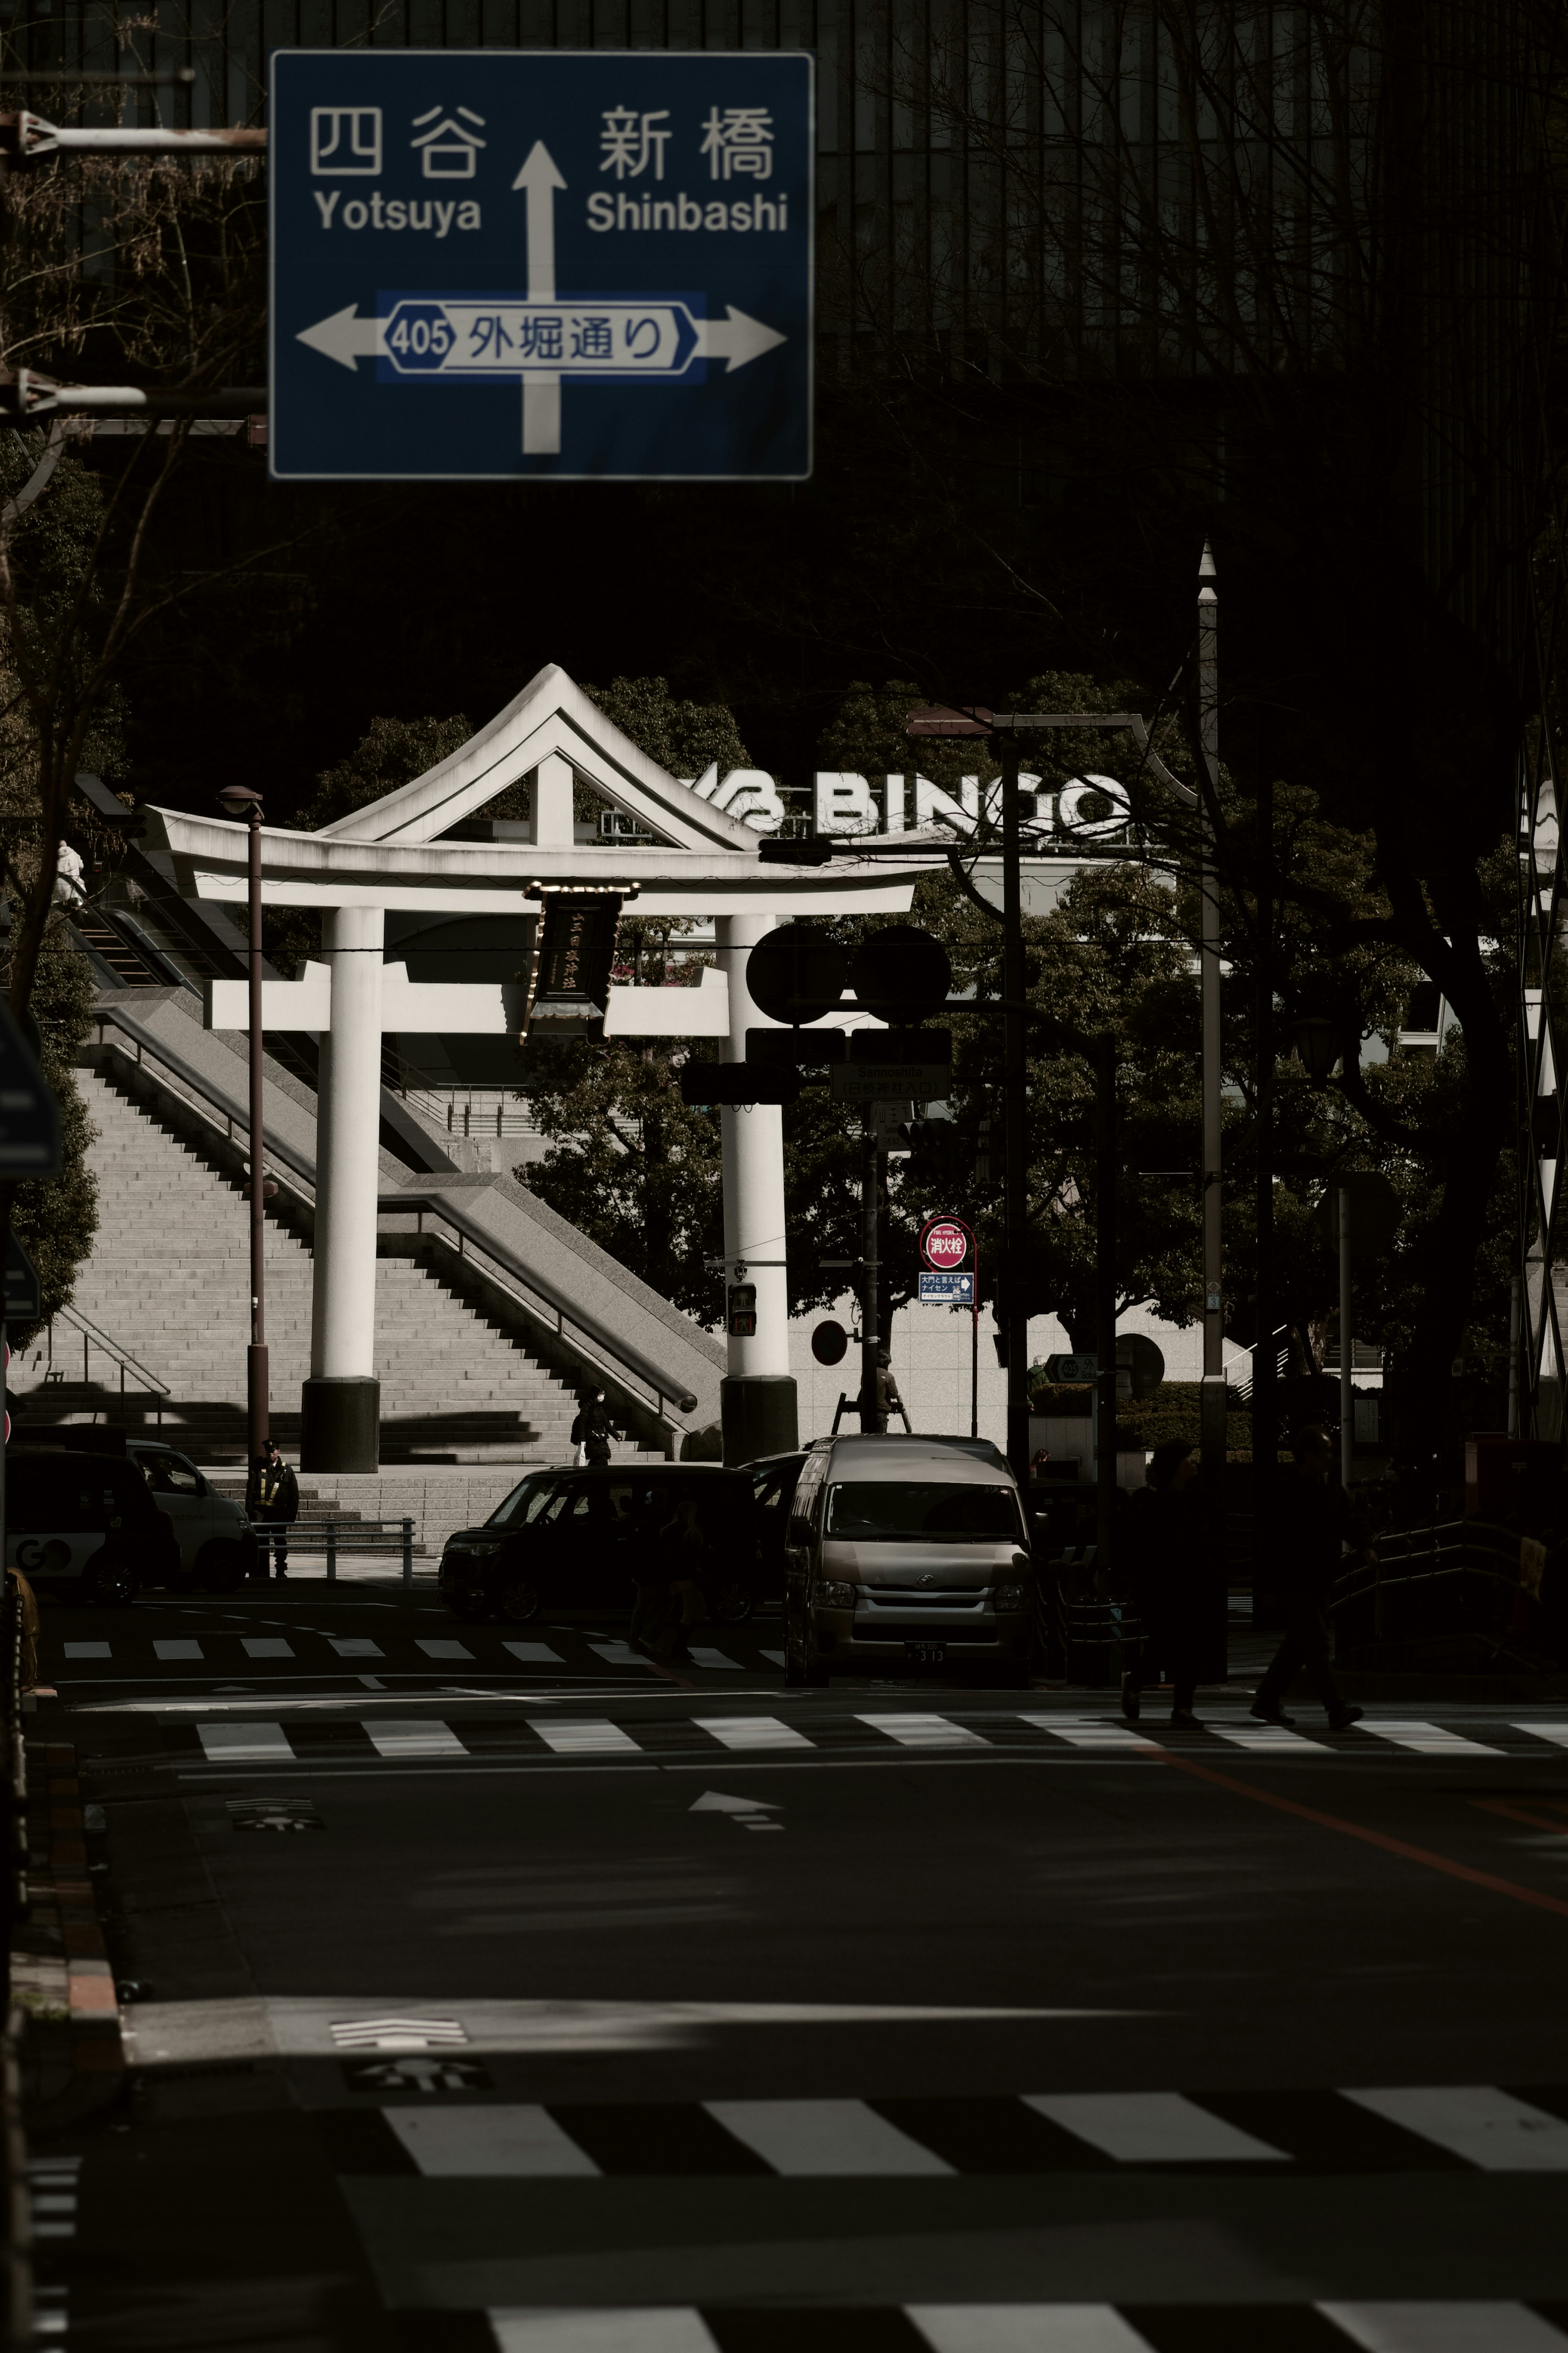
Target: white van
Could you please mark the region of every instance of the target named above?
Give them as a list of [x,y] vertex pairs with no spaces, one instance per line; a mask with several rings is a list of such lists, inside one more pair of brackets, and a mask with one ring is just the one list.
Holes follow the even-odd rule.
[[867,1434],[819,1439],[810,1446],[793,1497],[785,1542],[786,1683],[825,1685],[832,1670],[861,1673],[939,1665],[1021,1683],[1027,1675],[1034,1629],[1035,1587],[1024,1513],[1012,1472],[995,1451],[930,1437]]

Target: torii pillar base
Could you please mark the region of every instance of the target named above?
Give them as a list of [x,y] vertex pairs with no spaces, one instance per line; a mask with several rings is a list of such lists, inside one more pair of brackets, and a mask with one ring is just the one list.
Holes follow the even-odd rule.
[[796,1383],[792,1376],[725,1377],[721,1385],[724,1465],[734,1467],[795,1450],[798,1444]]
[[311,1377],[303,1381],[300,1470],[309,1472],[376,1472],[379,1467],[380,1382],[374,1377]]

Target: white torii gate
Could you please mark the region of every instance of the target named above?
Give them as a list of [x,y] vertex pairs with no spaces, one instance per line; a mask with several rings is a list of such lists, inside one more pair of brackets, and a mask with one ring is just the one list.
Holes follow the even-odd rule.
[[[719,1035],[722,1060],[744,1060],[746,1028],[765,1024],[744,987],[743,955],[777,922],[797,914],[907,913],[919,874],[943,863],[944,850],[910,841],[907,860],[837,859],[831,869],[762,865],[757,834],[782,815],[771,776],[750,771],[689,783],[668,776],[614,725],[560,668],[550,665],[458,752],[411,783],[314,833],[261,828],[263,902],[315,909],[322,915],[323,958],[296,981],[264,985],[264,1027],[321,1035],[311,1372],[303,1390],[301,1467],[339,1472],[379,1467],[379,1388],[374,1366],[382,1034],[385,1029],[517,1036],[522,992],[497,983],[416,983],[384,956],[388,912],[535,917],[550,891],[622,889],[642,916],[713,917],[721,972],[699,988],[613,989],[605,1035]],[[723,1394],[727,1459],[742,1461],[795,1444],[795,1387],[790,1369],[781,1111],[760,1106],[722,1112],[725,1257],[756,1284],[756,1334],[730,1337]],[[171,853],[183,893],[242,908],[247,893],[247,828],[225,819],[159,808],[150,812],[149,846]],[[529,839],[486,843],[444,838],[523,777],[532,777]],[[653,842],[579,843],[573,838],[574,774],[656,837]],[[214,982],[208,990],[207,1026],[228,1030],[249,1026],[245,982]]]

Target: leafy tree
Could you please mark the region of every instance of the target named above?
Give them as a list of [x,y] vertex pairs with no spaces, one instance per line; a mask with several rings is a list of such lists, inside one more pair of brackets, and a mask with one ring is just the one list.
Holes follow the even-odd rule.
[[585,685],[584,693],[645,753],[670,775],[694,781],[715,763],[721,774],[752,765],[728,705],[674,698],[664,677],[616,677],[606,689]]

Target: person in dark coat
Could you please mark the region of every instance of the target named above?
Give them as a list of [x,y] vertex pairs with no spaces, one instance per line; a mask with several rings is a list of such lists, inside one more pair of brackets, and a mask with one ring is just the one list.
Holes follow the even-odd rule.
[[572,1426],[571,1440],[583,1462],[590,1465],[609,1463],[611,1460],[610,1426],[604,1390],[598,1390],[580,1396],[578,1412]]
[[1359,1719],[1364,1711],[1345,1702],[1330,1664],[1329,1603],[1346,1541],[1357,1548],[1368,1567],[1377,1566],[1367,1531],[1334,1472],[1332,1442],[1324,1429],[1308,1426],[1295,1437],[1293,1468],[1276,1482],[1277,1516],[1272,1536],[1274,1579],[1284,1609],[1286,1634],[1255,1694],[1250,1715],[1262,1721],[1289,1727],[1295,1720],[1283,1712],[1283,1697],[1296,1673],[1304,1666],[1333,1729],[1342,1729]]
[[1122,1714],[1130,1722],[1139,1719],[1142,1690],[1165,1670],[1173,1684],[1172,1725],[1194,1728],[1199,1722],[1193,1712],[1199,1671],[1206,1578],[1195,1483],[1197,1463],[1192,1446],[1173,1439],[1152,1451],[1145,1486],[1131,1494],[1117,1535],[1119,1569],[1144,1629],[1139,1654],[1122,1681]]
[[[298,1519],[299,1492],[296,1472],[284,1461],[276,1441],[269,1438],[260,1457],[253,1464],[247,1488],[247,1511],[253,1526],[282,1530]],[[269,1551],[276,1552],[276,1575],[280,1580],[287,1577],[287,1539],[283,1534],[264,1535],[258,1549],[258,1575],[268,1577]]]

